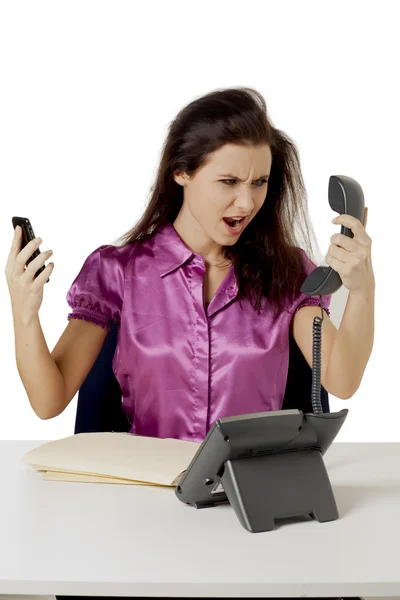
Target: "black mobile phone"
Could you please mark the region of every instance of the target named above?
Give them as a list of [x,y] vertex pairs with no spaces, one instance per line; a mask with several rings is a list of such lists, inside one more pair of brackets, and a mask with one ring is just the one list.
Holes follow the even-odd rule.
[[[34,233],[29,219],[22,217],[15,216],[11,218],[14,230],[18,224],[22,230],[22,237],[20,251],[32,240],[36,237]],[[38,247],[28,259],[25,265],[27,265],[33,260],[40,254],[40,250]],[[45,269],[45,265],[44,265],[38,269],[33,277],[35,278]],[[49,278],[46,283],[50,281]]]

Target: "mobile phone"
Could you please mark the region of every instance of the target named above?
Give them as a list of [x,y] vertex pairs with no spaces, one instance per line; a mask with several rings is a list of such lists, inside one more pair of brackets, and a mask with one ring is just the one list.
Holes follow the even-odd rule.
[[[22,237],[20,251],[32,240],[36,237],[34,233],[29,219],[22,217],[15,216],[11,218],[14,230],[18,224],[22,230]],[[27,260],[26,266],[40,254],[40,250],[38,247],[33,253]],[[45,269],[45,265],[44,265],[38,269],[33,277],[35,278]],[[50,281],[49,278],[46,283]]]

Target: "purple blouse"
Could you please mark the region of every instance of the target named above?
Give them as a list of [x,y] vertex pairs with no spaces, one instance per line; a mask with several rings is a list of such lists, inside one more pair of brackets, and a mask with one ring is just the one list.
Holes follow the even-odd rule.
[[[112,322],[116,322],[118,329],[117,345],[112,364],[113,371],[121,387],[123,408],[132,426],[130,432],[145,436],[180,439],[201,442],[214,422],[222,417],[281,409],[286,385],[289,354],[289,328],[292,317],[302,305],[319,306],[319,297],[310,297],[300,292],[296,300],[287,304],[287,309],[273,323],[271,307],[265,302],[259,316],[246,298],[242,300],[242,311],[237,298],[237,283],[232,265],[208,307],[204,307],[203,294],[204,259],[185,244],[172,225],[168,223],[156,231],[150,240],[125,246],[102,245],[89,255],[67,293],[67,301],[72,310],[67,317],[89,320],[109,330]],[[308,273],[316,266],[301,249]],[[323,296],[323,306],[328,314],[331,296]]]

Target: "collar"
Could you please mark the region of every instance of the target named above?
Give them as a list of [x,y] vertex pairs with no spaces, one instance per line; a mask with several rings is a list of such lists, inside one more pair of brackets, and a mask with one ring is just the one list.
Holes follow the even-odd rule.
[[158,269],[160,273],[160,277],[164,277],[187,262],[195,256],[199,264],[204,261],[203,257],[193,251],[187,246],[174,228],[172,223],[168,223],[158,228],[154,236],[154,252]]
[[[153,247],[154,254],[156,258],[156,263],[161,277],[164,277],[190,260],[204,272],[205,270],[205,262],[203,257],[188,247],[174,228],[172,223],[168,223],[158,228],[153,238],[154,242]],[[238,289],[233,265],[232,265],[226,278],[226,292],[231,299],[236,296]]]

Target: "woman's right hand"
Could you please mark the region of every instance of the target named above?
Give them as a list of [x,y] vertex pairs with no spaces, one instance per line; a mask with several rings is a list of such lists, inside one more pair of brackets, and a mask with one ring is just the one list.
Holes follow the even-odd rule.
[[42,240],[37,241],[32,240],[21,250],[22,231],[20,226],[15,228],[13,241],[6,265],[5,272],[10,295],[14,320],[17,319],[21,323],[25,325],[29,324],[33,319],[37,318],[38,314],[43,298],[43,288],[54,268],[54,263],[49,263],[41,273],[35,278],[33,277],[38,270],[52,254],[51,250],[41,253],[25,267],[27,261],[42,242]]

